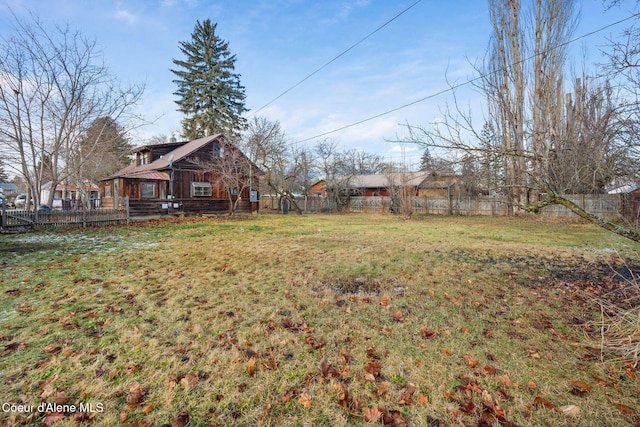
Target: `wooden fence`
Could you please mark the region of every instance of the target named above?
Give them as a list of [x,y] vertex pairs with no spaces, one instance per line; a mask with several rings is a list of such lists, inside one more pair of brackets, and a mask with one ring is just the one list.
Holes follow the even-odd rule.
[[[495,196],[472,196],[459,198],[443,196],[414,196],[412,202],[413,212],[425,214],[454,215],[477,215],[500,216],[509,214],[508,204],[505,196],[499,195]],[[596,194],[594,195],[569,195],[565,197],[589,212],[605,218],[618,218],[624,211],[624,199],[620,195]],[[378,213],[396,210],[390,197],[371,196],[367,197],[351,197],[340,207],[342,211],[347,212]],[[338,211],[338,205],[326,198],[315,198],[296,198],[297,204],[304,212],[319,212]],[[540,214],[547,217],[570,217],[576,215],[563,206],[556,205],[543,208]],[[278,198],[271,196],[262,196],[260,203],[261,210],[279,210]]]
[[[508,215],[508,204],[505,196],[474,196],[457,198],[442,196],[417,196],[412,199],[413,212],[427,214],[472,215],[489,215],[493,216]],[[566,198],[587,211],[596,215],[607,218],[619,217],[623,210],[621,195],[567,195]],[[350,212],[389,212],[392,207],[391,199],[387,197],[351,197],[346,209]],[[541,215],[548,217],[570,217],[576,215],[563,206],[554,205],[546,207],[541,210]]]
[[12,232],[33,229],[38,230],[60,228],[85,228],[88,226],[99,226],[115,224],[126,224],[129,220],[128,209],[124,208],[120,209],[99,209],[84,211],[35,211],[7,209],[3,208],[1,214],[1,225],[0,230],[3,232]]

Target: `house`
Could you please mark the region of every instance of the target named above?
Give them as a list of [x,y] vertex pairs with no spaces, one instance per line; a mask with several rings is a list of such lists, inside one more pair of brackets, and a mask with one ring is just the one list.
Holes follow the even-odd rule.
[[310,197],[319,198],[326,198],[327,196],[326,182],[324,179],[317,181],[309,188],[309,192],[308,193]]
[[376,196],[390,196],[394,190],[402,188],[407,195],[420,196],[456,196],[460,194],[459,177],[455,176],[440,176],[428,171],[419,171],[415,172],[401,172],[381,174],[357,175],[335,179],[332,183],[324,184],[324,189],[328,191],[337,191],[341,197],[354,196],[363,196],[367,197]]
[[219,134],[185,142],[174,142],[138,147],[133,153],[135,157],[134,163],[101,181],[102,206],[106,208],[113,207],[122,207],[126,197],[131,216],[138,215],[216,213],[236,211],[249,212],[257,209],[259,179],[261,172],[245,155],[222,134]]
[[92,208],[100,207],[100,189],[96,184],[86,181],[80,189],[76,184],[65,184],[63,183],[56,185],[55,189],[52,189],[53,183],[50,181],[42,185],[40,195],[41,203],[46,204],[52,191],[54,192],[53,199],[52,208],[57,208],[72,209],[82,205],[84,197],[87,197],[88,206]]
[[2,193],[4,194],[4,198],[9,201],[12,201],[19,194],[19,190],[17,185],[13,183],[8,182],[0,181],[0,189],[2,189]]

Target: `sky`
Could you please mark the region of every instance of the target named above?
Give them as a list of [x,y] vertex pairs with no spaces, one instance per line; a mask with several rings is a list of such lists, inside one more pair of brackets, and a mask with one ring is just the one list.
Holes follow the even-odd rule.
[[[218,36],[229,43],[229,49],[237,58],[235,66],[246,94],[247,117],[260,116],[279,122],[290,142],[310,146],[326,138],[344,149],[357,149],[381,155],[388,161],[404,161],[416,166],[422,151],[415,145],[394,143],[405,134],[404,124],[426,126],[439,119],[443,108],[454,99],[449,89],[452,84],[463,84],[456,94],[459,103],[473,111],[474,120],[482,120],[482,94],[465,83],[477,76],[472,65],[484,56],[491,34],[486,0],[316,0],[125,0],[0,0],[0,37],[9,37],[12,30],[11,11],[20,17],[32,12],[49,25],[67,25],[96,40],[110,72],[126,84],[144,83],[147,88],[137,109],[150,123],[136,131],[132,138],[133,145],[141,145],[154,135],[179,136],[182,115],[176,111],[173,59],[185,59],[178,47],[181,41],[189,41],[197,21],[208,19],[216,23]],[[574,36],[581,39],[571,45],[571,54],[577,68],[605,61],[599,52],[608,37],[614,37],[624,29],[625,24],[616,25],[591,35],[586,35],[630,15],[629,6],[605,12],[601,0],[582,0],[581,19]]]

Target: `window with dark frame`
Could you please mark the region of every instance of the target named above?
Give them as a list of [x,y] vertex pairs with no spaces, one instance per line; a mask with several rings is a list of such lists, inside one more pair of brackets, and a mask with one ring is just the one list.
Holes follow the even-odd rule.
[[191,193],[192,197],[210,197],[212,194],[212,187],[211,183],[207,182],[191,182]]
[[140,194],[141,198],[156,198],[156,183],[152,182],[141,182],[140,185]]

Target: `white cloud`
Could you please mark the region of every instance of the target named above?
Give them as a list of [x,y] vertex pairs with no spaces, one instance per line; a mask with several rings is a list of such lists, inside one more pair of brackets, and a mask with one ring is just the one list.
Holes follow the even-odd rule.
[[138,19],[138,17],[134,14],[124,9],[118,9],[114,14],[114,16],[117,20],[126,22],[127,23],[132,25],[133,24],[137,23]]

